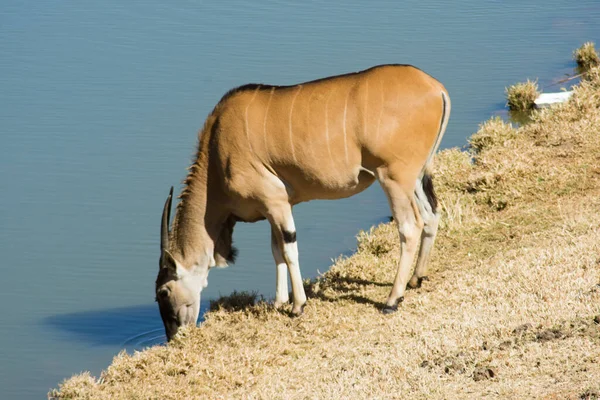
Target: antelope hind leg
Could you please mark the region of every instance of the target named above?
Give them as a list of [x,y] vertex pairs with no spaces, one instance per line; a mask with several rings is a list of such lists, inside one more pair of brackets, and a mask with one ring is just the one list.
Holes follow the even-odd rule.
[[415,270],[408,284],[409,287],[414,288],[420,287],[423,281],[428,280],[427,272],[429,257],[434,244],[438,229],[440,216],[439,217],[437,198],[433,187],[433,183],[430,176],[427,174],[420,180],[418,180],[415,189],[415,196],[417,204],[423,220],[424,226],[421,236],[421,242],[417,260]]
[[388,197],[394,218],[398,226],[400,241],[400,258],[397,272],[391,292],[382,311],[386,314],[391,313],[396,311],[399,303],[403,301],[403,297],[406,287],[411,269],[412,264],[417,248],[423,225],[415,199],[412,192],[412,188],[408,190],[397,182],[387,177],[380,180],[382,186]]

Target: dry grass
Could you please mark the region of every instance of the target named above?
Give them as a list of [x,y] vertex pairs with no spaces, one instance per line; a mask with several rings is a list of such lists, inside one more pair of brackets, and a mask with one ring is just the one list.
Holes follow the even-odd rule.
[[443,209],[443,222],[429,269],[431,281],[418,290],[409,291],[399,313],[384,316],[379,310],[389,291],[398,258],[398,236],[393,222],[360,233],[357,252],[349,258],[339,258],[325,275],[306,284],[309,300],[303,316],[295,319],[250,295],[237,294],[233,301],[222,300],[200,328],[185,329],[167,346],[158,346],[130,355],[121,352],[98,380],[85,373],[66,380],[50,395],[59,398],[111,399],[256,398],[265,399],[510,398],[572,399],[597,398],[600,389],[600,132],[600,71],[594,70],[569,102],[534,112],[531,123],[517,129],[497,119],[485,122],[471,139],[472,151],[444,150],[436,160],[436,186]]
[[535,101],[539,94],[537,81],[530,81],[529,78],[526,82],[518,83],[507,88],[505,90],[507,98],[507,105],[511,111],[525,111],[533,109],[535,106]]
[[595,46],[593,42],[586,42],[579,48],[574,51],[573,56],[579,67],[581,72],[587,71],[594,67],[600,66],[600,57],[596,51]]

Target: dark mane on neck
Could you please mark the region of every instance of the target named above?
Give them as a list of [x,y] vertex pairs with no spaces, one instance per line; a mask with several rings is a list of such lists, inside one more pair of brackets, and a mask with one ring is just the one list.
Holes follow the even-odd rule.
[[183,220],[187,219],[188,207],[192,207],[191,198],[194,193],[199,190],[205,190],[206,181],[208,150],[211,133],[216,120],[212,113],[207,118],[200,134],[196,154],[192,163],[188,168],[188,173],[186,177],[182,182],[184,186],[178,197],[179,201],[177,205],[169,240],[171,246],[176,243],[180,243],[178,236],[178,231]]
[[279,87],[279,86],[261,84],[254,83],[246,84],[231,89],[224,94],[219,102],[220,104],[235,94],[246,91],[250,91],[258,89],[261,90],[266,90]]

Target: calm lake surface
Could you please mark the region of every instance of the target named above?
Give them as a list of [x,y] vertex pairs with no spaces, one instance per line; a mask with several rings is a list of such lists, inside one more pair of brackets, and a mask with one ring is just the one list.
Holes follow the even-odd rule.
[[[438,1],[326,2],[306,1],[299,5],[281,1],[243,2],[169,2],[147,1],[142,4],[110,0],[90,4],[72,1],[4,1],[0,3],[0,249],[2,256],[2,289],[0,293],[0,386],[3,399],[42,398],[65,377],[88,369],[96,376],[120,350],[135,350],[164,341],[162,326],[153,298],[154,282],[158,266],[160,213],[170,185],[178,189],[195,150],[196,133],[213,106],[228,89],[249,82],[290,84],[387,63],[414,64],[445,83],[453,100],[452,116],[442,147],[463,146],[481,121],[504,110],[504,87],[529,77],[538,78],[542,87],[572,72],[571,52],[586,40],[600,41],[600,3],[596,0],[527,2],[519,1]],[[303,277],[312,277],[328,269],[331,259],[353,250],[357,232],[386,219],[390,212],[381,189],[376,185],[358,196],[335,202],[313,202],[295,207]],[[270,251],[268,223],[238,224],[234,237],[240,254],[237,265],[212,272],[202,301],[236,290],[253,290],[273,298],[276,274]]]

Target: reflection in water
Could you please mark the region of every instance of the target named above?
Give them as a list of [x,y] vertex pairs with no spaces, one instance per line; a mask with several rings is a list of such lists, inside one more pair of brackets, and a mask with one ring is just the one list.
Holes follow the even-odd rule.
[[510,110],[509,109],[508,114],[509,121],[518,125],[525,125],[530,122],[532,121],[531,116],[532,111],[516,111]]
[[[50,326],[69,335],[69,339],[76,339],[87,343],[92,346],[119,346],[124,348],[128,351],[139,350],[154,345],[166,342],[166,338],[158,310],[155,304],[143,305],[72,313],[49,316],[43,320],[43,325]],[[201,302],[200,316],[209,309],[209,300]]]
[[158,329],[142,333],[131,338],[126,340],[123,345],[124,348],[129,351],[132,350],[141,349],[152,346],[166,343],[166,337],[164,328]]

